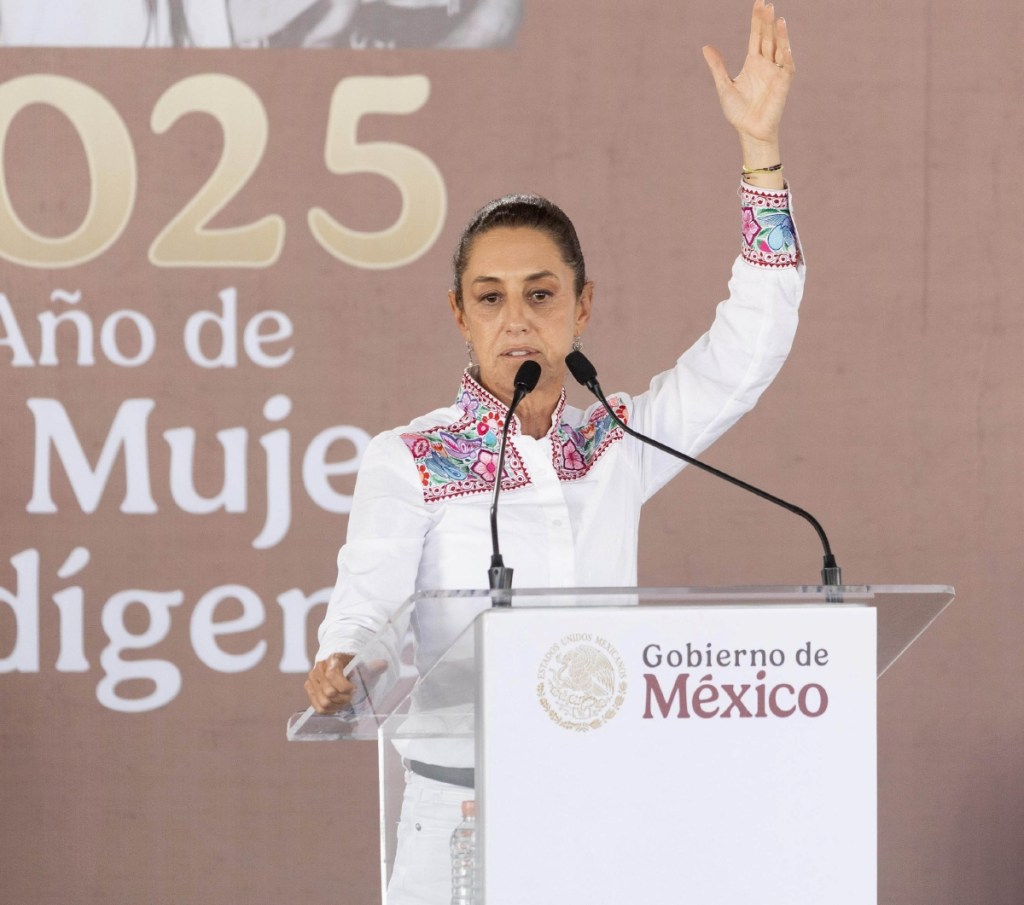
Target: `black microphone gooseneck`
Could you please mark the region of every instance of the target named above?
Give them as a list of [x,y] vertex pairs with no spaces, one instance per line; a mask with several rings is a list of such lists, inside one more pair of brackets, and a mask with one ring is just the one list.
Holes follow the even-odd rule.
[[[492,591],[506,591],[511,588],[513,569],[505,566],[499,550],[497,523],[497,509],[505,458],[508,432],[515,410],[523,398],[535,388],[541,375],[541,367],[536,361],[527,360],[519,368],[514,379],[514,394],[507,413],[500,440],[500,450],[490,511],[490,522],[492,542],[492,551],[491,564],[488,572],[489,586]],[[508,594],[492,594],[492,606],[509,606],[511,601]]]
[[810,523],[817,533],[822,544],[824,553],[821,577],[823,586],[834,587],[842,585],[841,572],[826,535],[818,520],[807,511],[681,452],[665,445],[632,429],[619,418],[610,406],[601,389],[594,366],[580,351],[573,351],[564,359],[574,378],[594,394],[617,424],[628,434],[662,451],[712,474],[802,517]]

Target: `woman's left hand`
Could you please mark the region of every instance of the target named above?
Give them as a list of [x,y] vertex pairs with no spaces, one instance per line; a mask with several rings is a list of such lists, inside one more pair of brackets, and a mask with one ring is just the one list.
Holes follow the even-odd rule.
[[751,29],[746,58],[741,71],[734,79],[730,78],[722,54],[712,45],[703,47],[703,54],[714,79],[723,112],[727,120],[738,132],[746,154],[748,150],[759,158],[743,161],[749,166],[774,165],[778,160],[765,161],[764,154],[777,153],[780,122],[795,70],[786,20],[774,17],[774,6],[764,0],[755,0],[752,14]]

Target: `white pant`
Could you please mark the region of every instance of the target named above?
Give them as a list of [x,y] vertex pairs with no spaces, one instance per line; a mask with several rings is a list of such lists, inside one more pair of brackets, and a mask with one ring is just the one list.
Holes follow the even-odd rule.
[[387,905],[451,905],[451,870],[450,837],[462,819],[461,803],[474,798],[474,790],[435,781],[407,771],[401,815],[397,835],[397,846],[392,872],[387,891]]

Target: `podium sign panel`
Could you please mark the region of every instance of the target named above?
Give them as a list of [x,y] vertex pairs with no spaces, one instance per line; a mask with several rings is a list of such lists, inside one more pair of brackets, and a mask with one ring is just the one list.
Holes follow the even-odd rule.
[[869,606],[681,607],[490,611],[477,620],[477,656],[480,672],[477,725],[476,797],[482,826],[478,857],[485,877],[487,905],[533,902],[691,901],[714,905],[751,901],[772,905],[808,902],[861,905],[876,902],[875,610]]

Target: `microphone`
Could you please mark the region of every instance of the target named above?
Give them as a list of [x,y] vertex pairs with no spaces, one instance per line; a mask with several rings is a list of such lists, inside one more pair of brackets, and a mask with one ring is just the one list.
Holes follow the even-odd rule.
[[531,360],[527,360],[519,368],[514,378],[514,388],[521,393],[519,400],[513,400],[513,405],[517,405],[523,396],[533,391],[539,381],[541,374],[541,366],[535,361]]
[[[511,588],[513,569],[505,566],[499,548],[497,521],[497,509],[505,458],[508,432],[514,412],[524,397],[536,387],[541,375],[541,367],[535,360],[526,360],[519,368],[514,378],[514,393],[503,428],[500,440],[500,451],[490,511],[490,523],[492,542],[492,554],[490,567],[488,571],[489,586],[492,591],[506,591]],[[492,597],[492,606],[510,606],[510,598],[508,594],[495,593]]]
[[622,421],[615,413],[605,397],[598,381],[595,367],[580,351],[572,351],[565,359],[566,364],[575,379],[594,394],[612,418],[625,432],[639,440],[731,483],[806,519],[816,531],[822,544],[824,554],[821,574],[822,584],[827,587],[836,587],[842,585],[841,572],[826,535],[818,520],[807,511],[707,464],[635,431]]

